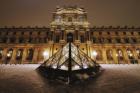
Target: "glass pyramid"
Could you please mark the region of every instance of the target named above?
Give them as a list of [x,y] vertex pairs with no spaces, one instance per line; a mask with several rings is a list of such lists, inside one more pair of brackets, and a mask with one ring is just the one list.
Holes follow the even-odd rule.
[[43,65],[48,68],[59,69],[57,70],[73,71],[82,69],[86,69],[92,67],[96,67],[94,66],[98,65],[96,62],[89,57],[83,52],[79,49],[72,43],[67,43],[64,47],[57,52],[51,57],[47,60],[45,61]]

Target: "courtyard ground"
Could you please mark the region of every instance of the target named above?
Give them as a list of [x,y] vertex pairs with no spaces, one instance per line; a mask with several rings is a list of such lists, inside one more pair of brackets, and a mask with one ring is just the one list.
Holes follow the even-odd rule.
[[39,75],[36,69],[39,65],[40,64],[25,64],[23,65],[0,65],[0,93],[140,93],[140,64],[128,65],[129,64],[117,64],[119,65],[111,64],[102,64],[102,71],[97,77],[92,80],[81,83],[79,83],[72,85],[67,85],[58,83],[50,82],[45,78]]

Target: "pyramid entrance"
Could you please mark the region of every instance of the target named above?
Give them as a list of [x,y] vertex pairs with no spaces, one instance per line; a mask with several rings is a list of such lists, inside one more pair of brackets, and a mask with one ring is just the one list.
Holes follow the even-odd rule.
[[98,64],[92,59],[84,53],[84,52],[77,48],[77,46],[76,46],[72,43],[67,43],[66,45],[52,56],[48,59],[39,67],[39,71],[43,72],[45,75],[46,76],[50,79],[58,79],[68,83],[78,80],[81,80],[86,79],[90,77],[93,77],[99,70],[99,66],[100,68],[99,64]]

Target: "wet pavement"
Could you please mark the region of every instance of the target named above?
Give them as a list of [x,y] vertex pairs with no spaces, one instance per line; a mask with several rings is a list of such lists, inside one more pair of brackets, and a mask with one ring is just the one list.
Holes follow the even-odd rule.
[[109,65],[110,64],[105,64],[101,65],[102,67],[102,71],[97,77],[92,80],[80,83],[77,83],[73,85],[69,85],[58,83],[48,81],[48,80],[40,75],[36,70],[36,68],[40,65],[38,64],[26,64],[22,65],[0,65],[0,93],[140,93],[140,65],[138,64],[133,65],[123,64],[117,65],[113,64]]

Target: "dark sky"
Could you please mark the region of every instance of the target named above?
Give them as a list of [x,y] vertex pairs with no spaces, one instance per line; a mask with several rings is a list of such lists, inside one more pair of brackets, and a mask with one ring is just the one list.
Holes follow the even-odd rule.
[[0,25],[1,27],[6,25],[7,26],[48,26],[51,21],[52,17],[52,12],[55,11],[56,6],[72,5],[76,5],[80,7],[84,7],[88,13],[88,19],[91,24],[91,26],[103,26],[101,25],[107,26],[111,25],[116,26],[120,25],[121,26],[127,25],[130,26],[134,25],[135,26],[140,26],[140,0],[0,0]]

